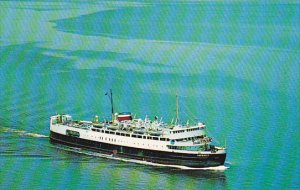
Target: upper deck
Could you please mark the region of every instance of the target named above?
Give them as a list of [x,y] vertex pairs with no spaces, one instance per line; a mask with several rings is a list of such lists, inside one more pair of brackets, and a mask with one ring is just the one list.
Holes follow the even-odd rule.
[[211,143],[211,138],[206,135],[205,129],[205,125],[201,123],[195,126],[172,125],[168,125],[162,122],[155,121],[151,121],[148,119],[143,120],[139,119],[116,121],[112,122],[110,121],[100,122],[96,120],[94,121],[80,121],[72,120],[72,117],[70,115],[63,114],[59,115],[51,116],[51,125],[60,124],[65,125],[71,127],[83,129],[101,133],[135,138],[155,140],[164,141],[170,141],[174,140],[178,143],[188,145]]

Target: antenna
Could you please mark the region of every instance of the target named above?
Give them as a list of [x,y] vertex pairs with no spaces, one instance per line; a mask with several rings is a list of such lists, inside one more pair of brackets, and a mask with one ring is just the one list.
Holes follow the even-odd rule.
[[112,91],[110,88],[110,92],[111,104],[112,110],[112,114],[114,114],[113,100]]
[[110,99],[111,107],[112,119],[113,122],[114,118],[114,113],[113,100],[112,91],[110,88],[110,94],[106,93],[105,95],[109,95],[108,96]]
[[178,91],[176,94],[176,120],[178,123],[179,119],[179,109],[178,96]]

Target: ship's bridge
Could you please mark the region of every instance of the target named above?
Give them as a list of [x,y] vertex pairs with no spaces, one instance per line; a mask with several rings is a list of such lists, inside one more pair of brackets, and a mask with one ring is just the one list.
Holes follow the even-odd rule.
[[176,126],[172,129],[174,130],[170,130],[169,138],[172,139],[179,139],[193,137],[200,136],[204,136],[206,134],[205,129],[205,125],[201,123],[200,122],[197,126],[189,127],[180,127]]

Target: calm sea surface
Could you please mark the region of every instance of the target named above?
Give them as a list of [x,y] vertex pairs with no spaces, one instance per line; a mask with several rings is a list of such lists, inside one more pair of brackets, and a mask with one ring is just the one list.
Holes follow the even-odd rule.
[[[296,1],[194,1],[33,1],[0,1],[0,189],[266,189],[300,189],[300,5]],[[214,137],[215,142],[228,147],[228,154],[225,165],[229,169],[217,170],[187,170],[136,163],[129,160],[115,160],[109,156],[67,147],[49,144],[49,116],[58,113],[69,113],[76,119],[90,120],[97,114],[102,119],[110,117],[110,105],[105,93],[113,88],[116,111],[130,111],[140,117],[162,116],[165,122],[170,122],[175,115],[175,93],[179,92],[180,116],[182,120],[201,120],[207,124],[209,134]]]

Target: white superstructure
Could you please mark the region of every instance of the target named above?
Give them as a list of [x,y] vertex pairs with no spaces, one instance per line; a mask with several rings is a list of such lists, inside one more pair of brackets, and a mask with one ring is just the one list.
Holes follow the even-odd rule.
[[119,121],[118,118],[124,118],[123,114],[115,116],[115,120],[112,122],[99,122],[96,115],[94,122],[88,121],[74,121],[71,116],[66,114],[56,115],[51,117],[50,126],[51,131],[59,134],[76,137],[87,140],[121,146],[150,150],[194,154],[221,154],[225,153],[225,148],[218,147],[210,145],[212,139],[206,135],[205,129],[206,127],[202,122],[194,126],[169,125],[157,120],[152,121],[147,118],[143,120],[141,119],[132,119],[127,112],[126,120],[120,119]]

